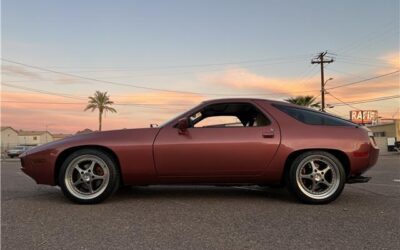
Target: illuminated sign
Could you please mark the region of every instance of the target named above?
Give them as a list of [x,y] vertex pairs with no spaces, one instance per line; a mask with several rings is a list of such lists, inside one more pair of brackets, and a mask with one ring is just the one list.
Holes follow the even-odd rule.
[[378,118],[378,114],[377,110],[354,110],[350,111],[350,118],[352,122],[359,124],[374,124],[377,122]]

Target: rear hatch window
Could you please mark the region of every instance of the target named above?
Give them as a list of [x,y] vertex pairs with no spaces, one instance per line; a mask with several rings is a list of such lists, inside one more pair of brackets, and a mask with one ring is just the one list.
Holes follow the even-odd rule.
[[324,113],[316,111],[300,108],[284,105],[277,104],[273,104],[273,106],[297,120],[306,124],[312,125],[316,125],[339,126],[358,126],[358,125],[344,119],[337,117]]

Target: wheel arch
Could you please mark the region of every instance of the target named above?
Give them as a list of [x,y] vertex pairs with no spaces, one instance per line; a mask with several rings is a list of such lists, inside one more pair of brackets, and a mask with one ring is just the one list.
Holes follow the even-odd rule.
[[351,167],[350,160],[346,153],[340,150],[335,149],[317,148],[310,148],[308,149],[303,149],[294,151],[289,154],[285,162],[283,175],[281,179],[282,180],[282,184],[285,185],[287,181],[286,177],[287,177],[292,163],[298,156],[306,152],[313,151],[322,151],[330,153],[336,157],[342,164],[345,170],[346,177],[348,177],[350,173]]
[[54,179],[55,185],[58,185],[58,177],[61,166],[65,159],[72,153],[82,149],[94,149],[105,152],[106,153],[112,157],[115,162],[119,172],[120,172],[120,180],[121,184],[123,184],[123,180],[122,175],[120,163],[119,159],[117,155],[114,151],[107,147],[99,145],[81,145],[79,146],[71,147],[63,150],[63,151],[57,156],[55,164]]

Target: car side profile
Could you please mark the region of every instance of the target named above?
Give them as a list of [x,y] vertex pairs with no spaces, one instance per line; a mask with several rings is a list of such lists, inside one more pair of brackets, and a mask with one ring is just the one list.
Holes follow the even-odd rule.
[[317,204],[329,203],[340,195],[346,183],[366,182],[370,179],[361,175],[376,163],[379,150],[370,131],[366,128],[337,117],[310,109],[282,102],[260,99],[237,98],[206,101],[157,128],[128,129],[99,132],[73,136],[37,147],[26,152],[21,155],[22,170],[39,184],[56,185],[60,186],[65,196],[74,202],[86,204],[98,203],[109,197],[121,186],[162,184],[213,185],[275,185],[286,186],[301,202]]

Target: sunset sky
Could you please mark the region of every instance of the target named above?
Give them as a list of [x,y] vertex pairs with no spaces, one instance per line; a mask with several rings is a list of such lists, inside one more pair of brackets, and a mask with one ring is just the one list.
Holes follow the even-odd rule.
[[[326,102],[335,106],[327,111],[348,118],[350,109],[369,109],[378,110],[380,116],[385,118],[400,117],[399,98],[372,102],[356,103],[382,97],[391,97],[399,95],[399,73],[394,73],[388,76],[339,88],[334,87],[397,71],[400,67],[399,56],[399,0],[287,1],[283,0],[245,1],[234,0],[192,1],[106,1],[2,0],[2,78],[1,115],[2,125],[27,130],[49,130],[54,133],[73,133],[86,128],[97,129],[97,112],[83,112],[88,96],[93,94],[96,90],[107,91],[116,104],[117,114],[107,114],[103,126],[105,130],[123,128],[148,127],[150,123],[160,123],[206,99],[243,96],[281,100],[288,97],[307,94],[319,96],[320,80],[320,66],[309,63],[318,52],[327,51],[336,61],[326,66],[326,78],[335,78],[327,83],[328,92],[344,102],[356,102],[349,107],[327,94]],[[97,79],[104,82],[94,81],[86,78]]]

